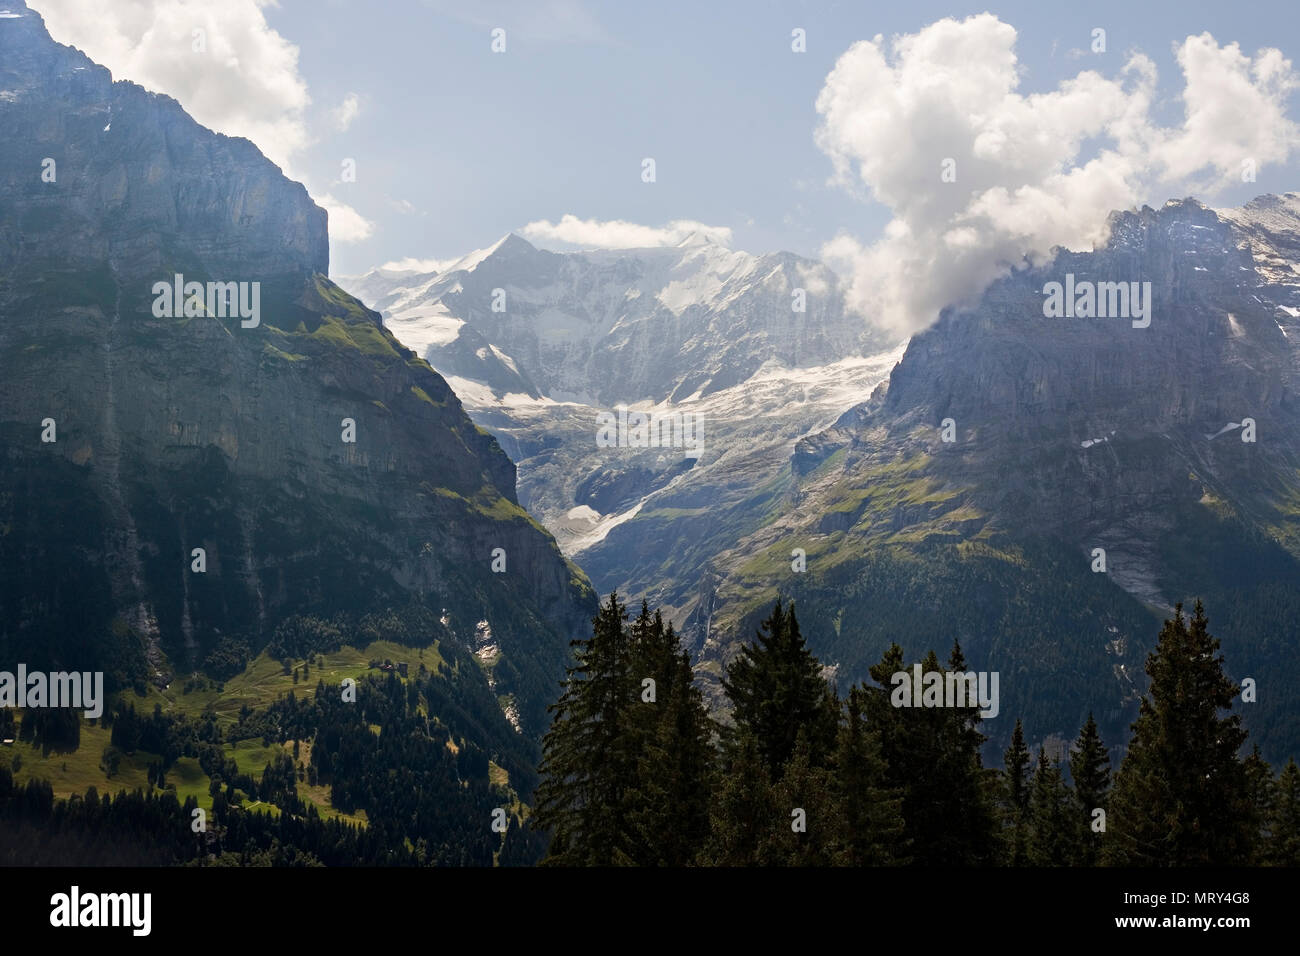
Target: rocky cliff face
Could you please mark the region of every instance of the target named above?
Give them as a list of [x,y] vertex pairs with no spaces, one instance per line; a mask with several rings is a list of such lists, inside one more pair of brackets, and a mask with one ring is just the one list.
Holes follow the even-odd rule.
[[[0,609],[4,657],[26,652],[78,670],[101,664],[124,680],[144,666],[158,680],[196,665],[222,637],[243,637],[256,649],[290,613],[363,612],[420,598],[445,614],[447,637],[471,641],[478,621],[488,620],[504,657],[495,672],[499,695],[515,697],[526,730],[538,733],[571,637],[585,629],[593,597],[584,579],[516,502],[514,467],[489,435],[472,424],[446,383],[383,328],[379,317],[328,280],[326,214],[247,141],[220,136],[195,124],[174,101],[111,78],[107,71],[49,38],[37,13],[14,6],[0,22],[0,340]],[[160,308],[156,283],[171,284],[178,273],[188,282],[257,284],[259,321],[214,312],[211,300]],[[504,550],[507,573],[491,573],[495,548]],[[194,571],[194,548],[205,549],[206,571]]]
[[[1109,242],[1090,253],[1061,253],[1044,269],[1015,273],[991,287],[976,307],[950,313],[912,341],[886,384],[828,430],[799,442],[791,461],[795,481],[780,518],[715,562],[718,583],[701,598],[713,619],[692,622],[709,658],[726,658],[727,635],[754,613],[752,606],[778,590],[800,597],[806,633],[821,633],[851,681],[894,639],[917,657],[958,637],[978,665],[1003,672],[1004,714],[1034,716],[1038,733],[1070,737],[1089,708],[1105,714],[1118,736],[1142,680],[1140,666],[1162,616],[1177,602],[1203,597],[1235,676],[1272,672],[1270,701],[1246,707],[1247,720],[1276,756],[1300,747],[1294,692],[1295,594],[1300,587],[1300,412],[1297,398],[1300,316],[1300,195],[1288,194],[1220,213],[1189,200],[1112,216]],[[1080,296],[1087,283],[1151,283],[1149,326],[1144,317],[1045,317],[1046,287],[1068,281]],[[799,546],[809,553],[806,575],[789,573],[789,552]]]
[[[1146,537],[1133,529],[1209,496],[1246,505],[1266,473],[1289,482],[1297,457],[1297,377],[1296,274],[1269,273],[1262,264],[1282,257],[1300,222],[1300,196],[1264,197],[1232,216],[1256,230],[1253,243],[1233,220],[1190,200],[1112,216],[1110,243],[1092,253],[1060,254],[1049,268],[1015,275],[991,288],[977,310],[951,315],[913,340],[879,400],[850,412],[838,438],[816,437],[800,449],[804,471],[835,448],[845,448],[847,470],[880,454],[933,454],[944,480],[973,487],[971,502],[990,515],[1012,514],[1053,534],[1144,553]],[[1118,281],[1149,281],[1153,297],[1149,327],[1137,328],[1129,317],[1044,317],[1044,285],[1069,277],[1075,286]],[[1159,569],[1136,554],[1111,572],[1129,591],[1158,606],[1170,607],[1182,593],[1150,587]],[[1265,519],[1283,537],[1293,538],[1294,514],[1285,506]],[[943,419],[952,418],[956,441],[944,443],[940,433]],[[1244,419],[1254,420],[1258,441],[1242,441]],[[1277,218],[1268,232],[1255,214],[1263,209]]]
[[[177,244],[210,269],[238,271],[255,261],[264,275],[328,273],[326,213],[312,202],[302,185],[289,182],[250,142],[205,131],[170,97],[154,94],[130,82],[113,82],[110,73],[73,48],[52,43],[38,13],[11,2],[0,36],[4,57],[0,65],[0,108],[4,109],[3,178],[7,211],[22,215],[23,230],[7,229],[0,239],[0,250],[7,273],[18,258],[40,257],[69,267],[111,260],[121,271],[151,275],[168,265]],[[42,180],[45,158],[54,160],[54,183]],[[59,236],[58,246],[39,245],[41,234]]]

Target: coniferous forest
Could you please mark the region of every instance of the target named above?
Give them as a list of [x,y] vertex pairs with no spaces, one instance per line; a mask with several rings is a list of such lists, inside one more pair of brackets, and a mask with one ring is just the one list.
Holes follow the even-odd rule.
[[[723,685],[731,709],[728,720],[711,721],[673,628],[643,605],[634,619],[612,594],[595,620],[591,638],[576,643],[575,660],[546,738],[533,826],[551,832],[545,865],[884,866],[1165,866],[1300,865],[1300,771],[1293,759],[1277,774],[1250,745],[1232,705],[1238,689],[1227,677],[1202,604],[1165,622],[1145,667],[1150,683],[1120,766],[1114,768],[1091,715],[1066,754],[1032,753],[1018,719],[1000,770],[982,765],[979,707],[896,708],[889,697],[890,675],[911,669],[902,647],[892,645],[871,672],[873,682],[837,692],[804,641],[794,609],[777,603],[756,637],[729,666]],[[955,643],[944,663],[930,650],[920,664],[924,673],[966,671],[962,650]]]
[[[149,716],[120,701],[105,718],[116,754],[157,753],[148,789],[56,799],[47,780],[18,782],[0,766],[0,861],[7,864],[393,866],[499,865],[592,866],[1294,866],[1300,864],[1300,769],[1292,759],[1278,773],[1263,760],[1232,711],[1235,694],[1202,605],[1166,621],[1145,667],[1150,684],[1117,768],[1091,715],[1065,753],[1031,745],[1018,719],[1000,768],[983,765],[980,707],[898,707],[891,701],[890,676],[912,668],[902,647],[893,644],[871,670],[872,682],[839,691],[806,644],[793,606],[777,605],[725,673],[726,713],[711,715],[675,629],[644,603],[635,616],[612,594],[594,619],[590,637],[574,642],[572,661],[534,772],[521,750],[507,763],[520,797],[490,779],[489,756],[455,733],[480,726],[491,710],[448,711],[451,670],[362,680],[356,705],[343,703],[320,682],[310,697],[289,693],[264,711],[246,711],[233,730],[156,710]],[[167,786],[172,766],[193,756],[211,780],[212,809],[205,828],[190,827],[199,803]],[[311,748],[299,762],[286,752],[257,774],[242,772],[221,743],[253,738]],[[335,810],[365,813],[366,826],[323,816],[298,796],[298,782],[329,787]],[[42,716],[15,732],[56,749],[69,731]],[[931,650],[919,663],[924,674],[966,671],[962,650],[955,643],[944,662]],[[455,716],[450,726],[424,715],[429,701]],[[503,826],[484,825],[503,804],[511,805]]]

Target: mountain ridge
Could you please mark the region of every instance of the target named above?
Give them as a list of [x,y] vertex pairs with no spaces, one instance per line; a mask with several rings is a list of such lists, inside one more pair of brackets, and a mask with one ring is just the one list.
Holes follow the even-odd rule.
[[[688,627],[707,667],[724,664],[764,603],[779,593],[799,600],[806,633],[823,635],[819,650],[855,681],[898,634],[889,628],[910,605],[908,654],[946,647],[956,636],[975,665],[1056,683],[1058,700],[1004,679],[1005,705],[1064,736],[1092,706],[1117,737],[1137,696],[1144,614],[1154,618],[1203,596],[1229,658],[1245,675],[1291,667],[1281,650],[1299,638],[1280,595],[1300,585],[1300,425],[1296,386],[1300,275],[1292,237],[1300,221],[1295,196],[1267,197],[1224,217],[1193,199],[1114,214],[1109,241],[1088,252],[1059,251],[1047,264],[1004,277],[970,307],[945,310],[935,324],[912,338],[888,381],[829,428],[799,440],[790,461],[793,480],[776,520],[718,557]],[[1151,281],[1154,305],[1149,328],[1134,328],[1128,318],[1046,318],[1044,289],[1070,275],[1082,282]],[[1300,741],[1289,683],[1277,672],[1270,700],[1246,709],[1267,753],[1292,753]],[[789,573],[789,551],[806,550],[808,574]],[[1071,595],[1075,607],[1052,607],[1052,590]],[[1258,440],[1243,442],[1246,418],[1255,422]],[[946,606],[949,628],[927,606]],[[1104,551],[1105,573],[1095,573],[1097,549]],[[862,617],[874,605],[883,621]],[[1057,646],[1044,631],[1062,631]]]

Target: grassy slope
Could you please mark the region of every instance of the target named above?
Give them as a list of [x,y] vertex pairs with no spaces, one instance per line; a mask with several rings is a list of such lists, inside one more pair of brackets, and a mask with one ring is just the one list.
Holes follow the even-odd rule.
[[[234,725],[242,705],[261,710],[292,690],[302,697],[312,697],[318,679],[325,681],[327,687],[338,686],[344,678],[358,679],[371,672],[367,664],[371,659],[407,661],[414,673],[422,662],[429,671],[436,671],[444,662],[435,645],[421,649],[380,640],[360,649],[348,646],[327,654],[318,654],[309,678],[296,684],[279,662],[263,652],[243,672],[225,683],[221,694],[212,686],[184,694],[179,679],[162,692],[151,686],[144,697],[126,694],[138,712],[149,713],[157,703],[166,711],[197,718],[210,706],[223,730]],[[111,731],[96,724],[82,723],[80,747],[74,752],[54,752],[43,755],[40,748],[23,742],[0,748],[0,764],[12,768],[15,758],[21,758],[15,777],[20,784],[34,778],[49,780],[57,798],[67,798],[94,786],[101,794],[147,788],[147,767],[159,757],[142,751],[122,756],[118,771],[110,778],[100,759],[110,744]],[[181,758],[166,774],[166,785],[174,787],[180,802],[193,795],[201,807],[211,809],[210,778],[200,769],[197,758]],[[257,778],[278,750],[292,754],[292,743],[263,745],[260,740],[243,740],[223,745],[228,756],[234,759],[241,771]],[[331,807],[328,786],[298,782],[297,791],[304,802],[314,803],[323,818],[339,818],[360,826],[367,823],[364,809],[347,815]],[[489,766],[489,778],[493,784],[509,787],[509,773],[494,763]],[[302,740],[298,760],[306,767],[311,755],[311,742]],[[244,800],[245,808],[280,812],[268,803]],[[511,805],[518,813],[522,807],[516,797]],[[292,662],[301,669],[304,661]]]

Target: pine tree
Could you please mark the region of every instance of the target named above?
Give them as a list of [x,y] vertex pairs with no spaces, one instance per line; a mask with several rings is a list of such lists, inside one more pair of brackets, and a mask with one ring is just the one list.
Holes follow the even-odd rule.
[[[950,718],[944,723],[948,730],[946,752],[953,757],[955,771],[952,781],[961,806],[965,840],[958,846],[971,865],[992,865],[997,860],[997,838],[996,801],[998,778],[996,770],[982,766],[981,751],[988,738],[978,729],[982,719],[973,684],[965,707],[955,707],[942,712]],[[948,673],[967,674],[967,665],[959,642],[954,639],[947,666]]]
[[1029,779],[1029,769],[1030,757],[1024,738],[1021,719],[1017,719],[1013,732],[1010,746],[1004,753],[1003,788],[1003,817],[1004,837],[1006,844],[1005,857],[1009,866],[1024,866],[1028,860],[1028,838],[1030,790]]
[[[708,860],[724,865],[766,865],[820,860],[828,852],[818,834],[794,834],[790,829],[790,800],[814,803],[823,829],[835,811],[827,770],[835,747],[839,705],[822,674],[822,666],[805,644],[792,606],[787,613],[778,599],[769,618],[762,623],[754,643],[743,648],[728,668],[722,685],[731,704],[732,725],[724,729],[719,797],[712,816]],[[798,764],[790,768],[797,747],[801,747]]]
[[1278,778],[1272,832],[1266,860],[1271,864],[1278,866],[1300,866],[1300,769],[1292,757]]
[[644,680],[662,678],[675,649],[664,645],[664,629],[661,617],[651,614],[647,602],[643,599],[640,611],[628,628],[629,665],[639,683]]
[[837,862],[849,866],[900,865],[907,862],[901,792],[887,787],[887,768],[882,756],[879,731],[868,726],[865,720],[865,709],[869,691],[856,686],[851,690],[845,703],[847,714],[839,732],[834,763],[833,788],[843,826],[842,843]]
[[1010,746],[1004,754],[1004,775],[1008,804],[1011,809],[1021,811],[1027,810],[1029,805],[1029,773],[1030,755],[1024,739],[1022,722],[1018,717],[1014,727]]
[[1250,755],[1244,760],[1244,765],[1257,825],[1255,849],[1255,858],[1250,862],[1260,864],[1265,863],[1271,841],[1276,806],[1276,786],[1273,776],[1272,769],[1262,756],[1258,744],[1254,744]]
[[1049,758],[1046,746],[1041,749],[1029,796],[1029,819],[1028,864],[1035,866],[1065,866],[1074,864],[1077,841],[1077,819],[1074,809],[1074,800],[1064,782],[1060,765]]
[[741,731],[731,737],[711,812],[710,836],[702,861],[713,866],[752,866],[775,862],[770,851],[774,825],[781,825],[770,779],[756,739],[752,733]]
[[636,758],[629,729],[633,681],[630,646],[625,627],[627,610],[612,593],[593,621],[593,637],[574,641],[575,665],[569,668],[560,700],[550,707],[554,720],[543,740],[543,755],[533,823],[535,829],[551,831],[550,849],[545,862],[563,865],[603,865],[631,863],[632,836],[627,818],[626,791],[635,774]]
[[803,641],[793,607],[786,613],[778,599],[770,617],[762,623],[754,643],[745,646],[729,667],[722,686],[732,706],[732,717],[737,733],[752,733],[770,780],[778,780],[801,731],[808,737],[810,764],[825,767],[834,746],[838,708],[822,675],[822,666]]
[[1110,789],[1110,761],[1091,711],[1070,755],[1070,767],[1075,796],[1078,846],[1077,858],[1079,865],[1094,866],[1099,861],[1103,834],[1093,830],[1096,809],[1105,810]]
[[1114,865],[1241,865],[1251,861],[1258,826],[1244,762],[1238,756],[1246,737],[1239,715],[1220,716],[1218,712],[1230,710],[1238,687],[1224,674],[1218,641],[1210,636],[1202,605],[1198,599],[1191,622],[1186,621],[1179,604],[1173,619],[1165,621],[1156,647],[1145,663],[1151,686],[1141,702],[1129,749],[1117,776],[1111,802],[1103,860]]
[[[996,827],[991,796],[995,775],[981,766],[980,749],[986,738],[978,729],[978,704],[963,708],[894,707],[890,691],[872,688],[867,698],[868,725],[879,728],[888,787],[902,793],[902,811],[909,856],[917,866],[991,865],[996,859]],[[885,689],[893,686],[893,674],[906,671],[902,650],[894,643],[870,670],[872,678]],[[933,651],[922,664],[922,672],[943,671]],[[954,671],[966,667],[958,647],[948,661]]]
[[627,794],[628,820],[635,837],[634,861],[643,865],[681,866],[694,862],[708,838],[715,757],[713,727],[692,670],[690,660],[671,624],[665,626],[659,611],[651,617],[645,602],[632,628],[635,693],[632,724],[638,758],[635,779]]
[[815,765],[812,758],[812,748],[806,733],[801,730],[789,760],[784,765],[781,778],[772,790],[772,804],[775,814],[759,852],[759,858],[765,863],[786,866],[828,866],[842,857],[843,818],[832,775],[828,768]]

